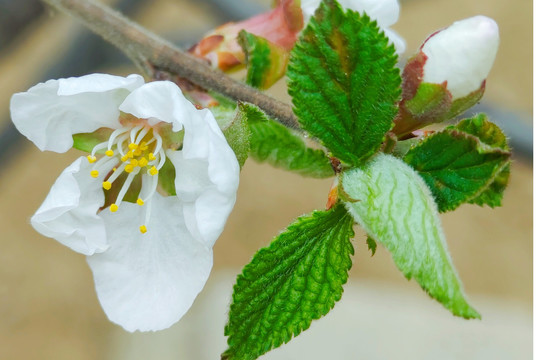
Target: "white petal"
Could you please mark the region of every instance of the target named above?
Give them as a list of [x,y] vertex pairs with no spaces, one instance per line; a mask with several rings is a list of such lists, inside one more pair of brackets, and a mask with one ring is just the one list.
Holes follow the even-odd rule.
[[48,150],[58,152],[64,152],[70,149],[73,144],[72,134],[85,133],[92,132],[101,127],[115,128],[120,127],[118,120],[119,112],[118,107],[130,91],[142,85],[144,81],[142,77],[135,75],[131,75],[127,78],[102,74],[93,74],[82,77],[47,81],[36,85],[25,92],[14,94],[11,99],[10,108],[12,120],[18,130],[30,140],[41,150]]
[[392,25],[398,21],[400,10],[400,8],[398,0],[339,0],[339,1],[345,9],[350,9],[358,12],[362,15],[363,11],[364,12],[373,19],[377,20],[379,27],[387,27]]
[[96,252],[101,252],[107,249],[107,242],[103,220],[96,214],[99,208],[104,202],[104,197],[101,185],[105,174],[101,174],[98,178],[91,178],[90,173],[92,165],[88,164],[85,158],[81,157],[64,170],[56,181],[42,205],[31,218],[31,222],[34,228],[43,235],[53,238],[77,252],[90,256]]
[[120,106],[120,110],[133,115],[138,118],[147,119],[150,125],[154,125],[160,121],[173,124],[173,131],[181,131],[184,118],[200,117],[197,110],[193,104],[186,99],[177,85],[168,81],[156,81],[145,84],[131,93]]
[[[151,203],[141,207],[134,204],[123,202],[116,213],[102,212],[111,246],[106,252],[88,257],[88,262],[93,272],[99,300],[109,319],[130,331],[155,331],[167,328],[176,322],[185,314],[204,285],[209,275],[212,265],[212,250],[194,238],[186,228],[182,212],[182,206],[178,198],[157,195],[152,198]],[[143,234],[139,232],[140,219],[144,216],[145,206],[152,206],[152,211],[147,233]]]
[[182,151],[168,151],[167,155],[175,166],[176,174],[175,183],[177,195],[185,205],[184,211],[188,226],[193,235],[201,238],[208,246],[212,246],[221,233],[235,202],[239,179],[239,166],[234,153],[229,146],[210,111],[204,109],[204,118],[200,119],[193,118],[185,119],[185,137]]
[[321,2],[321,0],[301,0],[301,8],[303,12],[304,21],[305,25],[307,24],[310,18],[310,17],[314,15]]
[[477,16],[456,22],[449,27],[440,31],[428,38],[420,50],[428,57],[423,70],[424,74],[423,81],[430,83],[442,83],[447,80],[447,88],[455,99],[463,97],[479,89],[482,83],[487,77],[495,59],[499,44],[498,24],[493,20],[484,16]]
[[[380,27],[387,27],[393,24],[398,20],[400,9],[398,0],[339,0],[339,2],[345,10],[348,9],[359,12],[362,15],[364,11],[373,19],[377,20]],[[313,15],[320,4],[321,0],[301,0],[301,6],[306,24],[312,15]]]
[[404,39],[394,31],[388,28],[384,29],[385,34],[389,39],[392,44],[393,42],[396,51],[399,55],[403,54],[406,48],[406,44]]

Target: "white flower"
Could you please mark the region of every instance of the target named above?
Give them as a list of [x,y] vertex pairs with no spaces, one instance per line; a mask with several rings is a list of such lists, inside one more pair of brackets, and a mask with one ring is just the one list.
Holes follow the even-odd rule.
[[36,230],[85,255],[94,275],[98,297],[108,317],[128,330],[154,331],[169,327],[184,315],[207,280],[212,264],[212,247],[222,230],[235,201],[239,178],[239,167],[235,155],[227,143],[212,114],[208,109],[198,110],[187,100],[175,84],[165,81],[146,83],[136,74],[125,78],[101,74],[93,74],[83,77],[47,81],[13,96],[11,102],[12,119],[18,130],[43,150],[64,152],[72,147],[74,134],[91,133],[98,137],[106,134],[105,140],[97,144],[87,158],[81,157],[62,172],[44,202],[30,220]]
[[[400,8],[398,0],[338,0],[344,10],[349,9],[359,12],[362,15],[364,11],[369,16],[377,21],[379,26],[382,28],[389,40],[393,43],[398,54],[402,54],[405,50],[406,46],[405,41],[397,33],[388,28],[397,22],[400,12]],[[310,17],[314,15],[322,0],[301,0],[301,6],[305,24],[307,24]]]
[[499,43],[498,25],[493,19],[483,16],[476,16],[456,22],[447,28],[436,33],[429,37],[421,48],[421,52],[426,55],[426,62],[423,68],[423,82],[440,84],[446,81],[448,90],[455,99],[466,96],[472,92],[480,89],[484,80],[486,79],[495,59]]

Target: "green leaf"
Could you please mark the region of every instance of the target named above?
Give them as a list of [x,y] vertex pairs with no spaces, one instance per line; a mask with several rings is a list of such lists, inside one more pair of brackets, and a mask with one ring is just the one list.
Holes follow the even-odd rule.
[[373,256],[374,256],[377,249],[377,243],[371,237],[367,237],[366,242],[368,246],[368,249],[371,251],[372,255]]
[[448,253],[436,206],[429,190],[420,176],[410,167],[400,160],[390,155],[380,153],[363,166],[341,173],[341,189],[346,192],[348,197],[357,201],[346,203],[348,211],[367,233],[371,237],[389,250],[395,263],[407,279],[414,278],[427,293],[441,303],[455,315],[467,318],[480,318],[479,314],[468,304],[463,294],[462,287]]
[[291,130],[273,120],[269,120],[265,114],[256,106],[249,104],[241,103],[239,106],[239,114],[247,119],[251,133],[251,155],[257,162],[267,162],[276,167],[291,171],[304,176],[319,178],[324,178],[334,176],[334,172],[329,160],[324,151],[307,147],[303,139]]
[[503,150],[509,150],[508,142],[507,138],[501,129],[495,124],[489,121],[488,117],[485,113],[481,113],[469,119],[465,119],[450,128],[455,128],[462,131],[477,137],[485,144],[495,148],[499,148]]
[[476,197],[470,200],[469,199],[469,203],[475,204],[480,206],[487,205],[492,208],[502,206],[503,194],[507,186],[509,180],[510,174],[510,162],[496,175],[492,184],[484,191]]
[[174,166],[170,159],[166,157],[166,160],[163,165],[160,169],[158,175],[158,182],[160,187],[167,195],[172,196],[176,195],[176,190],[175,181],[176,171]]
[[267,89],[285,75],[286,70],[289,58],[289,52],[285,49],[277,45],[262,37],[257,36],[241,29],[238,37],[238,41],[244,52],[246,57],[247,71],[247,75],[246,82],[251,86],[262,89]]
[[483,82],[480,88],[461,98],[453,99],[451,106],[448,113],[446,115],[446,119],[451,119],[456,117],[463,113],[475,105],[478,104],[483,96],[485,89],[485,83]]
[[309,327],[312,321],[328,313],[336,301],[340,300],[343,290],[342,286],[347,280],[352,263],[350,257],[354,251],[350,241],[354,234],[352,229],[353,221],[342,204],[338,204],[329,211],[317,211],[299,218],[282,233],[273,240],[269,247],[259,250],[251,261],[237,278],[229,315],[229,321],[225,328],[229,347],[221,358],[232,360],[238,359],[251,360],[274,348],[279,346]]
[[[470,119],[466,119],[457,124],[456,128],[478,137],[484,143],[490,146],[499,148],[504,150],[509,151],[508,140],[502,130],[495,124],[488,121],[488,117],[484,114],[480,114]],[[501,206],[504,192],[508,183],[510,175],[510,162],[498,172],[490,186],[478,196],[468,201],[481,206],[486,205],[492,207]]]
[[[451,105],[451,95],[446,89],[446,87],[440,84],[426,83],[421,83],[418,87],[415,96],[411,99],[405,102],[406,109],[413,115],[422,118],[430,117],[435,120],[430,122],[442,121],[445,119],[441,116],[448,111]],[[424,122],[430,123],[428,120]]]
[[386,132],[391,128],[393,119],[397,112],[396,104],[399,100],[401,79],[396,64],[397,58],[393,47],[374,22],[366,15],[361,17],[357,12],[349,11],[345,13],[335,0],[324,0],[312,18],[292,51],[288,70],[289,90],[294,106],[294,111],[304,129],[323,143],[335,157],[346,163],[354,165],[359,164],[378,150]]
[[[496,204],[502,195],[505,185],[503,169],[508,166],[510,159],[510,153],[507,149],[505,136],[497,126],[489,122],[483,114],[474,118],[464,120],[458,124],[430,136],[409,151],[404,157],[404,161],[417,170],[432,191],[441,212],[453,210],[463,203],[472,201],[481,203]],[[485,195],[478,197],[487,190]]]
[[234,152],[241,168],[242,168],[250,152],[250,130],[247,121],[240,108],[231,107],[231,104],[226,104],[210,108],[210,109],[215,117],[220,128],[221,128],[228,143]]
[[[73,135],[73,148],[90,153],[97,144],[107,141],[114,129],[106,128],[100,128],[95,131],[91,133],[79,133]],[[103,151],[100,152],[103,153]]]

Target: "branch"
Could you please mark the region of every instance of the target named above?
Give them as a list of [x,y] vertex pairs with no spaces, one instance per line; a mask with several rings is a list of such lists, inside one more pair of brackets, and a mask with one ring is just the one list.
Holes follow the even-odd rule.
[[215,91],[236,100],[252,103],[264,110],[267,114],[289,128],[299,129],[297,119],[289,105],[264,94],[253,88],[232,79],[222,72],[212,68],[206,63],[192,55],[187,53],[128,19],[121,14],[106,6],[90,0],[41,0],[44,2],[82,21],[88,28],[119,48],[140,67],[148,69],[148,64],[161,69],[177,74],[206,89]]

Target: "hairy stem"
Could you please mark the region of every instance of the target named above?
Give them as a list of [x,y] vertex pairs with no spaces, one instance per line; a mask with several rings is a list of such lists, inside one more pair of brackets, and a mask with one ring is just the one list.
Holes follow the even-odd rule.
[[44,2],[82,21],[88,28],[119,48],[141,68],[147,72],[152,68],[156,68],[169,71],[182,77],[206,89],[215,91],[233,99],[251,103],[257,105],[271,117],[289,128],[299,129],[297,119],[289,105],[266,95],[251,87],[234,80],[218,70],[211,68],[208,64],[192,55],[181,50],[163,39],[152,33],[105,5],[89,0],[41,0]]

